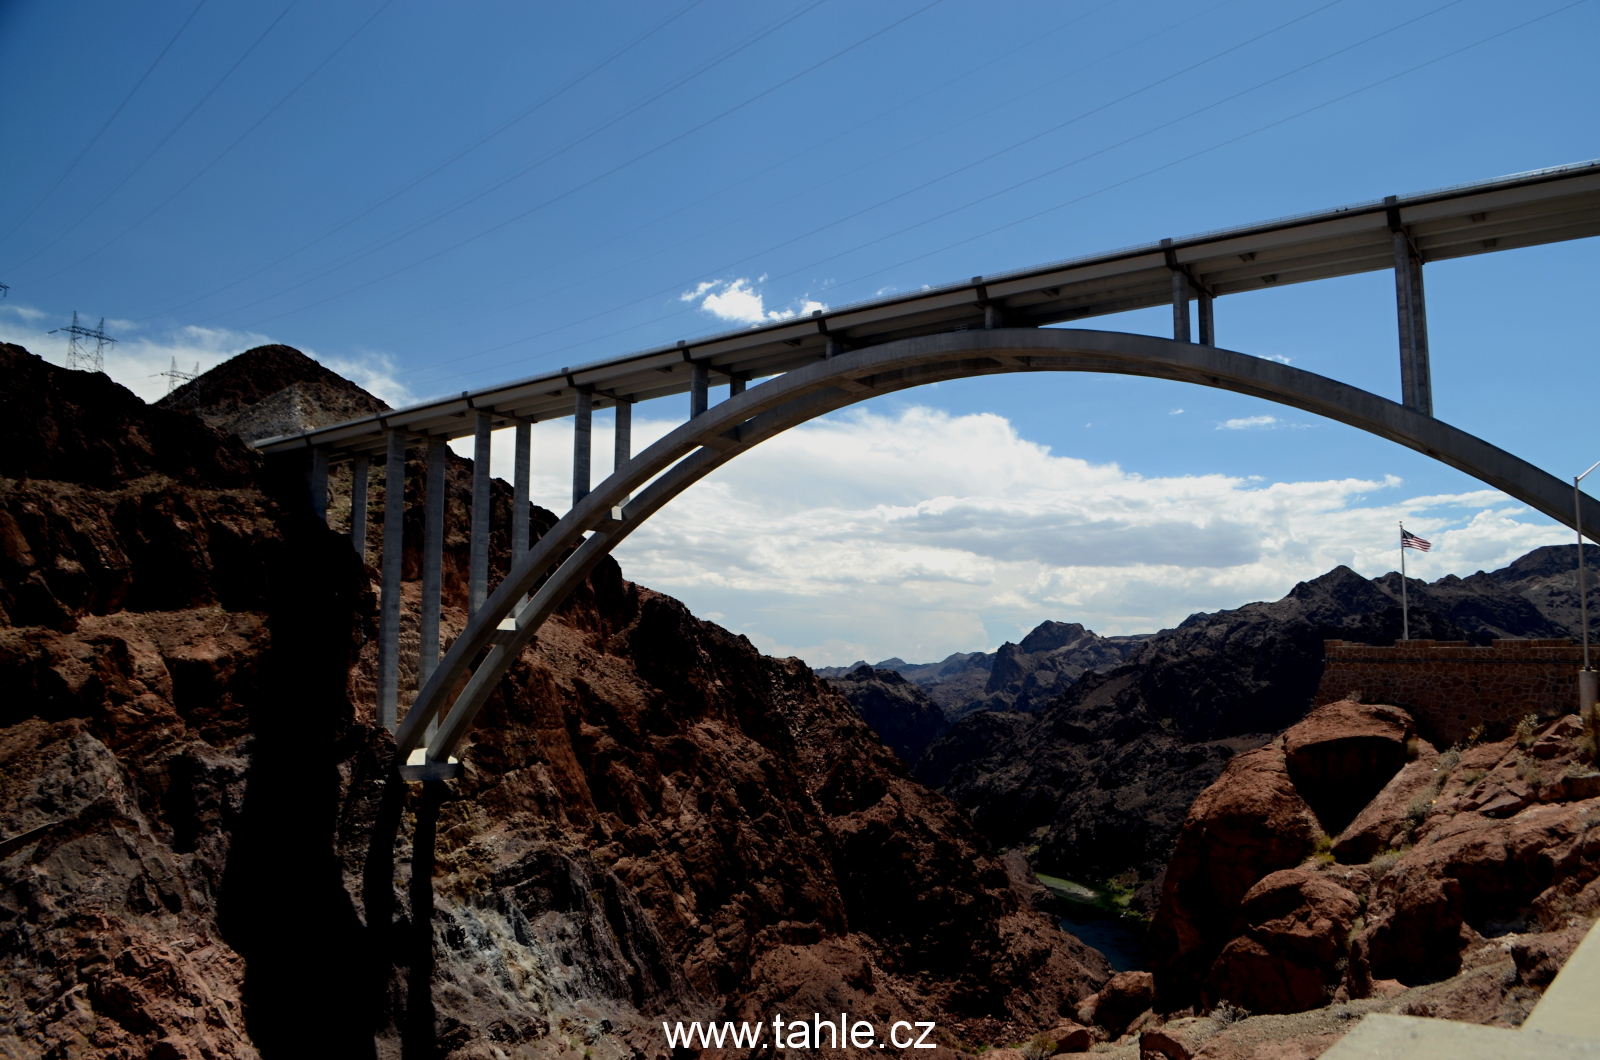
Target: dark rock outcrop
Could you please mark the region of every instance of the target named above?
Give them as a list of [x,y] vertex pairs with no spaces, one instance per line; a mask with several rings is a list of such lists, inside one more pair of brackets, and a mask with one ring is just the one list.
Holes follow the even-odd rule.
[[827,679],[833,688],[847,700],[884,743],[909,765],[916,763],[928,745],[949,727],[943,712],[920,688],[892,670],[878,670],[864,665],[844,676]]

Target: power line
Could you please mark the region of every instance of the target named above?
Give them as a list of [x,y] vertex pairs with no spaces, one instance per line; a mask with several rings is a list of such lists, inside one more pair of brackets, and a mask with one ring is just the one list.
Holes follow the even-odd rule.
[[[560,259],[545,264],[462,298],[437,305],[390,323],[395,327],[481,297],[571,262],[719,197],[827,145],[844,138],[884,118],[1043,41],[1094,14],[1123,0],[1108,0],[1097,7],[991,59],[821,141],[817,141],[780,160],[653,219]],[[715,227],[697,231],[693,237],[655,250],[609,269],[585,277],[492,312],[504,312],[544,300],[589,283],[740,224],[856,174],[929,141],[947,137],[950,132],[1064,80],[1208,14],[1237,0],[1222,1],[1076,69],[1015,95],[958,123],[854,166],[784,198],[769,203]],[[451,325],[443,325],[428,331],[409,333],[413,338],[435,333]]]
[[927,4],[847,47],[648,150],[534,206],[401,268],[312,303],[265,318],[245,326],[251,327],[332,301],[390,278],[455,250],[527,217],[649,157],[807,75],[940,4],[945,0],[931,0]]
[[200,0],[135,84],[92,137],[69,163],[56,180],[34,203],[0,239],[1,246],[10,238],[57,189],[107,130],[156,68],[204,5],[207,0]]
[[669,15],[602,60],[458,152],[386,196],[369,205],[323,233],[236,279],[185,302],[142,319],[146,320],[182,309],[232,288],[315,246],[414,188],[513,127],[613,62],[705,1],[692,0],[688,4]]
[[[958,167],[914,187],[895,194],[850,214],[809,230],[804,233],[745,256],[745,257],[698,275],[718,274],[735,269],[755,259],[771,253],[782,248],[812,237],[828,229],[858,218],[865,214],[906,197],[941,181],[982,164],[1041,137],[1068,127],[1078,121],[1140,94],[1150,89],[1226,56],[1248,45],[1259,41],[1294,24],[1336,5],[1343,0],[1332,0],[1321,6],[1289,20],[1244,41],[1221,50],[1183,69],[1126,93],[1114,100],[1078,114],[1041,133],[1032,134],[1022,140],[997,150],[977,160]],[[1462,2],[1464,0],[1449,0],[1449,2],[1422,15],[1397,25],[1349,46],[1277,76],[1225,99],[1199,109],[1181,118],[1169,120],[1110,146],[1076,159],[1072,162],[1045,172],[1029,179],[971,201],[962,206],[925,220],[875,240],[821,260],[796,271],[803,271],[825,262],[893,237],[921,226],[941,219],[961,210],[1016,189],[1086,160],[1109,151],[1147,135],[1215,107],[1239,96],[1301,71],[1376,38],[1398,30],[1409,24]],[[660,289],[644,297],[617,308],[623,308],[669,294],[687,284],[694,284],[693,278],[680,281],[667,288]],[[1145,41],[1140,41],[1103,58],[1108,59],[1132,47],[1136,47]],[[542,337],[543,334],[549,334],[577,324],[568,324],[560,328],[527,338]],[[602,313],[576,323],[582,323],[609,314]],[[1063,77],[1082,72],[1096,64],[1091,64]],[[1058,78],[1042,87],[1046,87],[1064,78]],[[674,313],[664,320],[679,315]],[[793,271],[782,275],[793,275]],[[529,341],[527,339],[513,341]]]
[[232,75],[282,20],[299,0],[291,0],[288,4],[223,75],[180,120],[116,184],[78,217],[74,222],[38,251],[12,266],[18,268],[31,262],[55,246],[80,225],[135,175],[193,116]]
[[313,69],[275,103],[272,107],[188,180],[140,218],[97,248],[70,265],[35,282],[44,282],[70,271],[111,246],[148,220],[208,172],[265,122],[371,24],[378,16],[392,4],[393,0],[385,1],[352,33]]
[[[840,287],[876,277],[890,271],[1032,221],[1234,144],[1442,62],[1568,10],[1586,4],[1590,0],[1575,0],[1568,4],[1482,38],[1476,41],[1287,116],[1262,125],[1204,148],[1085,193],[1080,196],[902,261],[891,266],[865,273],[836,285]],[[544,352],[538,356],[553,356],[602,339],[615,337],[683,315],[684,310]],[[467,357],[480,356],[614,314],[620,306],[576,322],[482,350]],[[775,277],[791,276],[858,250],[869,244],[863,244]],[[522,362],[503,362],[477,370],[487,371]],[[661,296],[656,293],[626,304],[635,305]],[[941,216],[957,212],[966,207],[958,207]]]
[[366,247],[320,273],[257,299],[218,313],[204,320],[250,308],[330,275],[405,238],[466,207],[552,160],[557,158],[748,48],[789,23],[819,6],[827,0],[807,0],[801,6],[780,17],[759,31],[724,51],[623,112],[476,193],[394,235]]

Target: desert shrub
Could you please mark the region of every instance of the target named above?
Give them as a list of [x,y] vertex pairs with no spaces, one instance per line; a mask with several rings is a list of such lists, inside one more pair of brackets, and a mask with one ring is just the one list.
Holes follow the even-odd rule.
[[1021,1047],[1020,1051],[1024,1060],[1042,1060],[1053,1055],[1057,1047],[1057,1043],[1042,1032],[1036,1035]]
[[1233,1004],[1224,998],[1208,1014],[1211,1018],[1222,1024],[1231,1024],[1250,1017],[1249,1011]]
[[1437,767],[1443,775],[1447,775],[1459,765],[1461,754],[1459,747],[1452,747],[1439,755],[1437,762]]
[[1401,859],[1403,855],[1402,851],[1391,849],[1378,854],[1369,862],[1368,871],[1373,883],[1377,883],[1392,870]]
[[1483,779],[1486,773],[1483,769],[1472,769],[1463,774],[1462,778],[1463,792],[1470,789]]
[[1520,756],[1516,768],[1516,775],[1531,787],[1536,790],[1543,786],[1545,778],[1541,769],[1535,761],[1525,755]]
[[1516,724],[1515,731],[1518,745],[1525,748],[1530,746],[1534,741],[1539,719],[1536,714],[1527,714]]
[[1485,735],[1485,726],[1479,723],[1469,732],[1466,743],[1468,747],[1475,746],[1482,741]]

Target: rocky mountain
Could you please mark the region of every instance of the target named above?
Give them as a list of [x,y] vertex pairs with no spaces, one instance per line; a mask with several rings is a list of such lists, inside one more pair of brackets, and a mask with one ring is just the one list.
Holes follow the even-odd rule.
[[[1236,754],[1261,746],[1306,715],[1321,675],[1323,639],[1387,644],[1401,635],[1399,575],[1368,580],[1343,567],[1294,588],[1282,600],[1197,616],[1143,641],[1119,667],[1083,675],[1046,709],[1030,714],[981,712],[961,719],[927,749],[914,774],[966,807],[977,825],[996,844],[1028,847],[1041,871],[1076,879],[1114,880],[1139,889],[1143,908],[1154,911],[1161,875],[1190,804]],[[1517,587],[1543,584],[1532,570],[1509,580],[1490,574],[1408,583],[1412,637],[1487,643],[1496,637],[1556,637],[1567,632]],[[1539,570],[1561,561],[1558,548]]]
[[254,347],[179,387],[156,403],[158,408],[191,413],[217,429],[250,440],[297,433],[390,409],[386,403],[291,347],[278,344]]
[[[895,672],[918,687],[953,721],[975,712],[987,710],[1041,710],[1086,672],[1107,670],[1122,662],[1147,636],[1101,637],[1077,623],[1044,621],[1018,644],[1007,642],[994,652],[957,653],[935,664],[909,664],[895,657],[873,665],[868,669]],[[867,664],[863,661],[848,667],[819,668],[816,674],[833,682],[858,671]],[[851,699],[853,686],[839,685],[841,691]]]
[[864,664],[857,669],[842,676],[829,679],[828,683],[853,706],[862,719],[895,754],[909,765],[916,763],[928,745],[950,727],[945,714],[920,687],[892,669],[875,669]]
[[[850,1011],[874,1020],[938,1020],[941,1057],[1052,1027],[1108,979],[1109,965],[1044,915],[954,804],[917,783],[846,702],[797,660],[776,660],[603,563],[511,670],[461,753],[466,775],[450,784],[406,785],[390,773],[393,740],[371,718],[377,573],[305,504],[304,478],[190,414],[147,406],[103,376],[54,368],[16,346],[0,346],[0,560],[0,1009],[0,1050],[63,1057],[554,1056],[607,1060],[665,1055],[658,1019]],[[280,350],[259,355],[194,388],[250,433],[279,402],[249,366],[315,373]],[[448,464],[445,634],[462,628],[470,461]],[[511,490],[495,483],[493,565],[504,569]],[[416,644],[415,546],[410,547],[402,638]],[[536,533],[555,516],[533,509]]]

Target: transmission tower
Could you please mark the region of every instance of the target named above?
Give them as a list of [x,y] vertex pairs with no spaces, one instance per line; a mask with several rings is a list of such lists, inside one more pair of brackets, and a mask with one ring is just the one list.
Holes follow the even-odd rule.
[[0,298],[6,297],[9,290],[9,286],[0,282]]
[[[69,343],[66,361],[67,369],[103,372],[104,352],[106,346],[115,344],[116,340],[107,336],[104,331],[104,317],[100,321],[99,326],[93,329],[79,324],[77,312],[74,311],[72,324],[66,328],[51,330],[50,334],[61,333],[67,334]],[[84,340],[93,339],[96,343],[92,352]]]
[[197,361],[192,372],[183,372],[177,368],[175,357],[171,361],[171,365],[168,372],[152,374],[151,378],[164,378],[168,380],[167,394],[170,394],[181,385],[198,377],[199,373],[199,366]]

